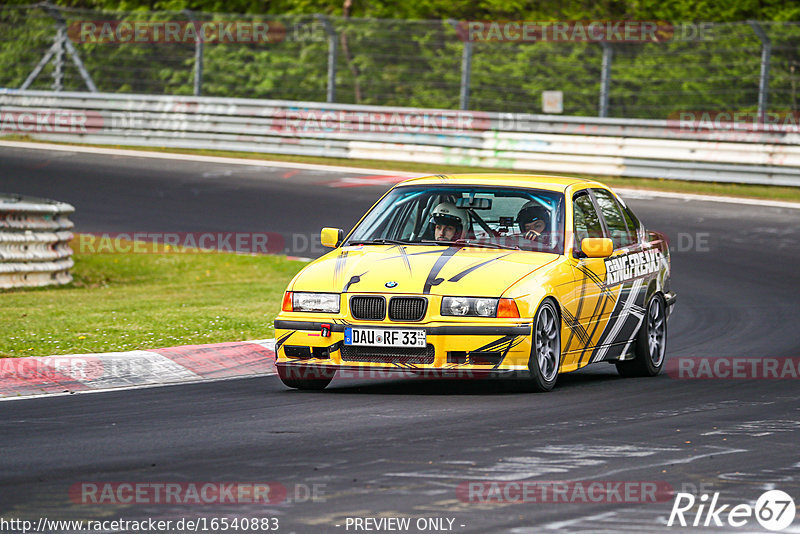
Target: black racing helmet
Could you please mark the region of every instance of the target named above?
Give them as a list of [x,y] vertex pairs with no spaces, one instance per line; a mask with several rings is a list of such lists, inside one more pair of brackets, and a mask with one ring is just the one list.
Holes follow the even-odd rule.
[[537,220],[543,220],[545,227],[542,233],[547,232],[550,226],[550,210],[549,210],[538,202],[531,200],[522,207],[517,216],[516,221],[522,234],[526,232],[525,225]]

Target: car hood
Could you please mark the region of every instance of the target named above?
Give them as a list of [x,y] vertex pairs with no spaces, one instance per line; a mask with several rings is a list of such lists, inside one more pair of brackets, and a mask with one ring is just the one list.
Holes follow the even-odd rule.
[[525,275],[557,259],[559,255],[546,253],[458,246],[438,246],[365,245],[338,248],[308,265],[296,276],[291,287],[291,291],[420,294],[482,296],[501,296],[505,290]]

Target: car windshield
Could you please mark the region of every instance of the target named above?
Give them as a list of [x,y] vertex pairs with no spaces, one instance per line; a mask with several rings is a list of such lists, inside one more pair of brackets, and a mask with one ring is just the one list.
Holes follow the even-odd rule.
[[390,244],[463,245],[563,254],[564,218],[564,197],[561,193],[525,188],[473,186],[410,186],[397,187],[388,193],[367,215],[348,238],[345,245],[376,243]]

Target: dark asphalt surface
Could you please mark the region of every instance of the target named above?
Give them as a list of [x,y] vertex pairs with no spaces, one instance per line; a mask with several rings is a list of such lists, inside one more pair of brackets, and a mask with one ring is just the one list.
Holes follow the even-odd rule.
[[90,233],[181,232],[209,232],[276,233],[283,239],[286,253],[311,257],[319,256],[324,250],[318,245],[321,220],[327,226],[351,228],[377,199],[378,189],[361,187],[331,187],[339,178],[363,176],[273,167],[210,164],[158,159],[130,158],[35,150],[0,148],[0,192],[42,196],[70,203],[77,209],[72,219],[78,231]]
[[[116,392],[0,402],[0,518],[62,519],[278,517],[281,532],[357,532],[346,523],[348,517],[399,517],[453,519],[451,532],[704,532],[714,528],[666,526],[673,500],[651,503],[482,503],[460,498],[456,488],[466,481],[655,481],[700,495],[720,492],[719,504],[753,503],[767,488],[785,490],[800,504],[800,389],[798,380],[680,380],[664,375],[650,379],[621,379],[607,363],[561,377],[554,392],[534,395],[501,383],[418,380],[370,382],[335,381],[322,393],[289,391],[273,377]],[[0,148],[0,191],[43,196],[74,203],[77,231],[265,231],[315,234],[322,225],[349,227],[386,187],[331,188],[337,174],[299,172],[285,178],[287,170],[108,157]],[[800,257],[800,211],[707,202],[635,197],[628,202],[648,227],[666,232],[673,242],[673,285],[679,301],[670,325],[667,357],[733,356],[762,357],[800,356],[800,309],[797,305]],[[146,482],[256,481],[280,483],[288,489],[290,500],[277,505],[87,505],[70,502],[69,488],[79,482]],[[762,532],[753,518],[744,529],[727,526],[719,531]],[[799,517],[786,532],[800,532]],[[447,529],[412,529],[408,532],[443,532]],[[305,498],[309,488],[315,488],[316,498]]]

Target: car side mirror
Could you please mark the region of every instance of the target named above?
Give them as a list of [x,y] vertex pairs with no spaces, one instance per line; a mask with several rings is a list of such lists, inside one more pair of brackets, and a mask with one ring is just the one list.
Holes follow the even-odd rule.
[[611,256],[613,252],[613,243],[611,239],[607,238],[584,238],[581,242],[581,250],[588,258],[603,258]]
[[336,228],[326,228],[328,227],[322,229],[321,234],[321,244],[326,247],[335,248],[339,246],[343,240],[344,234],[342,229]]

